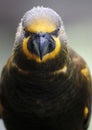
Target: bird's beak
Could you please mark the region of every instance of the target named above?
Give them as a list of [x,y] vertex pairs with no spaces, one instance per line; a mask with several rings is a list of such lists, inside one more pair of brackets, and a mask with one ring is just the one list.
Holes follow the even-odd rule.
[[40,60],[42,60],[43,56],[47,54],[48,53],[49,53],[55,49],[55,42],[53,38],[52,38],[50,34],[46,33],[47,34],[40,33],[39,34],[35,34],[32,36],[31,37],[28,42],[28,48],[31,52],[32,53],[37,54],[35,55],[39,56]]
[[39,46],[38,44],[39,48],[39,56],[42,61],[43,56],[47,53],[48,53],[48,40],[47,39],[43,37],[39,37]]

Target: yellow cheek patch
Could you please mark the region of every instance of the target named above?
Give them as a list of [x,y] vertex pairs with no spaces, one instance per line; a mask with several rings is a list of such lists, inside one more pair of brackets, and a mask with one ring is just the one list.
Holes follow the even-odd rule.
[[46,19],[41,19],[39,20],[35,20],[32,24],[31,22],[31,26],[30,24],[27,28],[28,31],[36,33],[43,32],[44,33],[49,32],[47,33],[53,32],[56,28],[56,27],[54,23],[52,24],[53,23]]
[[28,36],[28,38],[24,38],[23,43],[23,47],[22,45],[23,51],[29,60],[32,59],[36,60],[37,62],[41,62],[40,58],[34,54],[33,54],[28,50],[27,45],[29,38]]
[[53,38],[55,41],[56,46],[54,50],[51,52],[47,54],[43,57],[42,62],[45,62],[50,59],[54,59],[59,53],[61,49],[61,44],[59,39],[54,37]]
[[84,109],[84,117],[86,118],[88,114],[89,111],[87,105]]
[[23,50],[23,51],[29,60],[32,59],[36,61],[37,62],[42,63],[40,62],[45,62],[50,59],[54,59],[57,54],[58,56],[60,49],[61,51],[61,46],[60,42],[58,38],[53,37],[53,38],[55,41],[56,46],[54,50],[50,53],[47,53],[44,57],[43,55],[43,59],[41,61],[39,57],[34,54],[33,54],[28,50],[27,45],[29,38],[25,38],[23,41],[23,48],[22,46]]
[[81,70],[81,73],[85,76],[87,80],[90,80],[90,76],[89,72],[87,68],[85,68]]

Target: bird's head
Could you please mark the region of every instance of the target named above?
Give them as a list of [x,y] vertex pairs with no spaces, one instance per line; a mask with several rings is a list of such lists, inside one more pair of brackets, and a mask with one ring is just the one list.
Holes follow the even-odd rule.
[[67,45],[66,44],[67,38],[66,40],[66,35],[63,24],[62,20],[58,14],[53,10],[49,8],[41,7],[34,7],[34,8],[25,13],[25,14],[21,20],[20,24],[19,22],[19,27],[18,27],[15,40],[15,44],[14,48],[17,49],[21,46],[22,50],[22,51],[28,60],[38,62],[36,63],[42,64],[40,63],[45,63],[54,59],[58,56],[61,51],[62,53],[66,51],[65,50],[63,51],[63,46]]

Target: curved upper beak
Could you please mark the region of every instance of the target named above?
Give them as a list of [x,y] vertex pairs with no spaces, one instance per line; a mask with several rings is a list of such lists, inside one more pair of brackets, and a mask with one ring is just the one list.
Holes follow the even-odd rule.
[[29,40],[28,44],[28,48],[30,51],[38,56],[39,56],[39,57],[42,61],[43,56],[47,54],[48,53],[49,53],[55,49],[55,42],[53,38],[52,38],[50,34],[46,33],[47,34],[40,33],[38,34],[36,34],[32,36]]

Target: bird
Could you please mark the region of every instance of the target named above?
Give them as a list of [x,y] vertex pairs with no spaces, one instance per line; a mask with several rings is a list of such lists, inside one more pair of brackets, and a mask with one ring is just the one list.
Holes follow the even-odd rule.
[[10,55],[2,69],[0,80],[0,116],[3,120],[7,130],[28,130],[26,129],[32,130],[36,129],[37,130],[87,130],[89,126],[91,113],[91,108],[92,86],[91,75],[90,70],[86,62],[73,48],[69,46],[63,22],[61,16],[54,10],[48,7],[38,6],[34,7],[25,13],[20,22],[18,26],[15,38],[13,49]]

